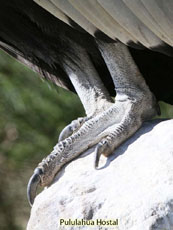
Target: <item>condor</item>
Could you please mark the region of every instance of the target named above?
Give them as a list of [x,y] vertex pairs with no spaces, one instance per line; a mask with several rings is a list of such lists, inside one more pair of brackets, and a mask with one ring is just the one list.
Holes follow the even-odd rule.
[[45,186],[49,185],[62,166],[76,157],[89,147],[96,145],[95,152],[95,165],[97,169],[101,153],[108,156],[123,142],[132,135],[141,127],[142,123],[159,113],[158,99],[173,104],[173,86],[172,82],[173,74],[173,1],[169,0],[71,0],[1,0],[0,7],[0,47],[21,62],[25,64],[45,78],[60,86],[77,93],[80,98],[86,113],[86,117],[75,120],[63,130],[59,137],[59,141],[52,152],[39,164],[29,182],[28,187],[28,196],[30,204],[33,204],[38,185]]

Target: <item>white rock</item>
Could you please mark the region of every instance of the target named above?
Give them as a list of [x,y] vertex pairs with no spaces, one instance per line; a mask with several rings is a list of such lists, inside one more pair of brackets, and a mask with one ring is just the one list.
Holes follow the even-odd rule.
[[[28,224],[27,230],[31,230],[86,229],[99,229],[140,230],[173,230],[173,120],[167,120],[165,121],[153,121],[145,123],[141,129],[131,138],[118,148],[112,156],[107,159],[102,156],[101,162],[103,166],[101,170],[95,170],[93,166],[93,149],[84,154],[79,158],[68,164],[58,175],[54,184],[37,196],[31,211],[31,215]],[[78,227],[76,226],[60,225],[60,219],[66,220],[71,219],[73,222],[75,219],[82,220],[92,220],[96,224],[97,219],[108,220],[114,220],[118,219],[118,229],[115,225],[109,226],[97,226],[93,227],[88,225]]]

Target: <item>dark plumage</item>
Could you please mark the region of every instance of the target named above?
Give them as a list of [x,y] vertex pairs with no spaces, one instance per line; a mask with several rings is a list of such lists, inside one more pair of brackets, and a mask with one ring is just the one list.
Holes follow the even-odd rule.
[[[86,49],[104,84],[110,93],[114,95],[114,88],[111,77],[96,45],[95,39],[74,22],[69,20],[73,28],[58,19],[39,6],[31,0],[1,0],[0,13],[0,47],[14,57],[19,60],[25,63],[35,71],[39,72],[42,76],[70,90],[75,91],[63,67],[64,58],[68,58],[72,62],[78,63],[76,52],[73,47],[74,42],[78,44]],[[170,46],[163,46],[160,50],[168,55],[149,50],[139,45],[138,49],[130,48],[130,51],[139,68],[146,80],[150,88],[158,100],[163,100],[166,102],[173,104],[173,87],[171,83],[173,76],[173,57],[171,57],[172,49]],[[97,32],[98,39],[103,39],[107,42],[115,42],[100,31]]]

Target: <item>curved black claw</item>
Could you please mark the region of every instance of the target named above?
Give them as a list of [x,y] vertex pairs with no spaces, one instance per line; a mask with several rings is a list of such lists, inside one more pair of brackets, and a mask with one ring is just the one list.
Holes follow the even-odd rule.
[[99,167],[99,161],[102,154],[105,156],[109,156],[112,152],[108,144],[108,142],[106,138],[103,138],[102,141],[100,141],[97,145],[95,149],[95,158],[94,165],[95,169],[98,169]]
[[30,179],[28,183],[27,189],[27,193],[28,201],[31,207],[33,205],[35,197],[36,197],[36,194],[38,185],[40,185],[41,179],[40,175],[44,173],[43,172],[42,169],[38,168],[36,168],[34,172],[34,173]]
[[73,131],[72,126],[71,128],[71,124],[70,124],[64,128],[61,132],[59,136],[58,142],[61,142],[62,141],[71,135],[72,135]]
[[81,127],[83,123],[89,119],[91,118],[88,117],[81,117],[71,122],[71,124],[67,125],[61,132],[59,136],[58,142],[60,142],[67,138],[73,134],[75,132]]
[[95,151],[95,155],[94,164],[95,169],[98,169],[99,165],[99,161],[102,153],[101,148],[102,150],[102,145],[99,143],[96,147]]

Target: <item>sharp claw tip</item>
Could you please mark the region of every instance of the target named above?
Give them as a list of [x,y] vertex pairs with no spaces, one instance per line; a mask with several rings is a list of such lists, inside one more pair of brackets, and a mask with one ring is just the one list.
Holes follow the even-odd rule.
[[98,168],[98,162],[95,162],[94,167],[97,171]]
[[99,149],[99,148],[97,145],[95,152],[95,156],[94,167],[97,171],[99,167],[100,154]]
[[59,135],[58,142],[60,142],[64,139],[60,136]]
[[34,198],[35,200],[37,188],[39,184],[41,179],[40,180],[40,176],[43,172],[42,173],[42,169],[38,168],[34,171],[34,173],[30,179],[28,183],[27,190],[27,195],[28,201],[31,207],[32,207],[32,206],[34,202]]

